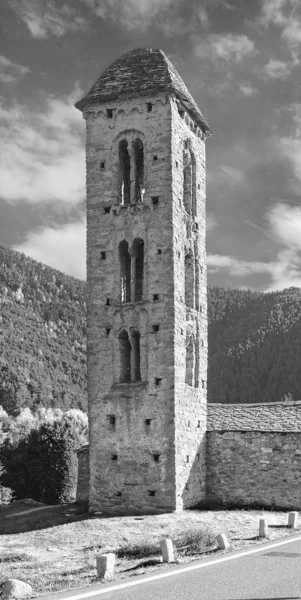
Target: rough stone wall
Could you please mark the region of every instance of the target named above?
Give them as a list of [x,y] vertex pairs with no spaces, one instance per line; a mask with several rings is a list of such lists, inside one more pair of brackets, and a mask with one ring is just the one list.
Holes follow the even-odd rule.
[[88,446],[82,450],[78,451],[77,455],[78,459],[78,477],[77,481],[76,502],[88,504],[89,496],[89,448]]
[[[171,194],[171,124],[169,103],[164,95],[155,98],[140,98],[93,107],[93,112],[85,115],[87,119],[87,230],[88,330],[88,379],[90,438],[90,511],[101,510],[116,513],[152,512],[175,509],[174,404],[174,302]],[[118,182],[119,172],[118,143],[125,137],[129,140],[139,137],[144,145],[145,190],[143,203],[120,206],[118,198]],[[135,236],[143,239],[145,262],[142,302],[124,304],[120,303],[120,276],[118,246],[124,238],[131,248]],[[132,327],[140,332],[141,381],[130,383],[119,383],[119,360],[118,335],[124,329],[130,333]],[[106,108],[114,108],[113,119],[107,119]],[[153,103],[152,112],[147,112],[147,102]],[[106,251],[106,259],[102,261],[99,254]],[[159,325],[159,331],[155,332],[152,325]],[[158,197],[158,203],[154,204],[152,197]],[[103,210],[111,206],[109,215]],[[99,168],[102,162],[106,168]],[[159,455],[157,463],[154,454]]]
[[[207,296],[206,249],[205,160],[205,143],[203,137],[188,114],[182,111],[179,113],[177,104],[174,100],[171,104],[172,110],[172,168],[173,184],[174,264],[175,300],[175,426],[177,509],[189,507],[204,499],[206,490],[206,397],[207,375]],[[191,163],[189,186],[189,192],[192,196],[191,201],[187,201],[187,186],[184,180],[184,170]]]
[[[86,109],[87,211],[87,276],[88,298],[87,307],[88,385],[90,434],[90,481],[89,502],[90,510],[117,513],[153,512],[173,510],[199,502],[205,489],[205,451],[204,447],[207,343],[206,317],[205,230],[205,169],[204,146],[200,131],[188,117],[181,118],[175,96],[159,95],[155,98],[143,97],[94,106]],[[144,186],[143,203],[121,205],[118,197],[120,185],[118,145],[125,138],[129,144],[138,137],[142,141],[144,149]],[[142,301],[120,303],[120,270],[118,246],[125,239],[131,249],[135,237],[144,241],[144,277]],[[120,353],[118,335],[125,330],[130,336],[133,329],[140,332],[140,359],[141,381],[120,384]],[[183,142],[188,139],[194,157],[196,213],[194,217],[186,215],[183,206]],[[188,251],[193,255],[196,305],[188,310],[185,304],[185,255]],[[186,365],[186,339],[193,338],[194,363],[198,365],[197,385],[185,385]],[[107,109],[113,109],[113,117],[108,119]]]
[[207,435],[207,501],[243,506],[255,504],[265,506],[273,506],[287,508],[301,509],[300,487],[301,483],[301,432],[233,431],[210,431]]

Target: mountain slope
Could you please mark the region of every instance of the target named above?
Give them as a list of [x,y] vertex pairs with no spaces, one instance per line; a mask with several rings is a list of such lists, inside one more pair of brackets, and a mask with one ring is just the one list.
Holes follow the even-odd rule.
[[301,392],[301,289],[295,288],[266,294],[253,292],[218,288],[209,288],[209,359],[208,382],[208,401],[227,403],[268,402],[278,401],[286,395],[291,394],[294,400],[298,400]]
[[40,405],[66,408],[73,407],[87,409],[86,392],[86,362],[85,283],[77,280],[31,259],[0,244],[0,403],[11,415],[20,407],[25,405],[33,407]]
[[[8,413],[14,414],[22,406],[36,407],[40,405],[64,408],[77,407],[87,411],[86,368],[85,283],[68,276],[19,253],[0,245],[0,403]],[[242,290],[213,287],[208,289],[209,348],[208,401],[228,403],[263,402],[278,401],[290,392],[294,400],[300,399],[301,387],[301,290],[296,288],[268,294]]]

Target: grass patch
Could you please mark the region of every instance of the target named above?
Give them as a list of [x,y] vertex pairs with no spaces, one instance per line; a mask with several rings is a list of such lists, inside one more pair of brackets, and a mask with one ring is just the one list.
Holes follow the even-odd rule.
[[138,543],[129,543],[116,550],[116,556],[119,558],[128,558],[135,559],[146,558],[158,555],[161,552],[159,542],[155,543],[156,542],[150,543],[142,540]]
[[[172,538],[177,556],[184,563],[189,561],[194,556],[200,557],[208,552],[216,550],[215,536],[222,532],[226,534],[233,550],[262,542],[258,538],[259,517],[265,516],[270,520],[269,539],[278,539],[288,534],[287,523],[287,512],[267,513],[243,510],[227,511],[187,511],[157,515],[146,515],[140,518],[134,517],[101,517],[80,513],[78,506],[74,505],[50,507],[27,513],[28,504],[22,506],[19,501],[0,511],[0,584],[8,578],[14,578],[27,581],[33,586],[33,597],[42,597],[43,594],[90,585],[96,582],[96,553],[114,552],[118,557],[115,570],[117,579],[125,576],[125,572],[136,574],[143,569],[167,568],[158,561],[161,555],[160,539]],[[146,561],[138,567],[139,561]],[[24,509],[24,515],[19,513]]]
[[22,553],[18,554],[8,553],[6,554],[1,554],[0,557],[0,563],[10,563],[15,562],[15,563],[27,561],[31,561],[32,557],[27,554]]
[[177,550],[177,552],[182,553],[186,555],[192,555],[204,553],[216,545],[215,534],[208,527],[204,527],[196,531],[192,529],[186,531],[179,535],[173,540]]

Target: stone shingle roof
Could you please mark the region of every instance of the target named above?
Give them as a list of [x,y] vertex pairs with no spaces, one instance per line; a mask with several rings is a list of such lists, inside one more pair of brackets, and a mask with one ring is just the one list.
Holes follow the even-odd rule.
[[301,431],[301,401],[295,402],[282,402],[259,404],[208,404],[208,414],[207,427],[208,431],[278,431],[282,432],[295,431]]
[[161,92],[174,93],[207,136],[212,133],[201,112],[177,71],[161,49],[144,48],[133,50],[124,54],[107,68],[97,80],[86,96],[74,105],[81,111],[87,105],[95,103],[102,103],[119,99],[123,97],[136,97],[142,95],[152,96]]

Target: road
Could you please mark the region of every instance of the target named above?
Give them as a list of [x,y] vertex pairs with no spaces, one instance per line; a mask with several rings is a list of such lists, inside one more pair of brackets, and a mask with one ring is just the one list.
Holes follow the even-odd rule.
[[102,584],[98,584],[82,590],[75,590],[50,596],[44,596],[43,600],[160,600],[290,600],[301,599],[301,534],[275,542],[268,542],[246,550],[229,553],[179,566],[171,567],[166,570],[159,570],[148,575]]

